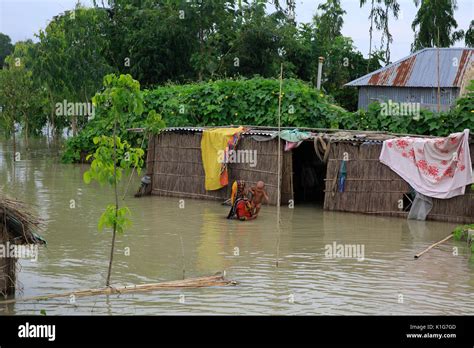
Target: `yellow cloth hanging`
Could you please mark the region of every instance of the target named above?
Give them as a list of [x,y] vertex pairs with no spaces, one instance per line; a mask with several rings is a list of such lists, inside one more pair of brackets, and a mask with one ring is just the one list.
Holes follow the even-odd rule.
[[225,186],[221,184],[220,177],[222,163],[218,161],[224,157],[222,155],[226,148],[229,140],[231,140],[234,134],[243,131],[243,127],[236,128],[217,128],[204,130],[201,142],[201,149],[202,159],[205,175],[205,190],[217,190]]

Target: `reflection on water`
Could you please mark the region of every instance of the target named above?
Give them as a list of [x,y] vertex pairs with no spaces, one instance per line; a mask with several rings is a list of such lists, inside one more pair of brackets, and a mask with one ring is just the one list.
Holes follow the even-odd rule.
[[[182,278],[184,269],[187,277],[207,275],[226,269],[228,277],[240,283],[235,287],[161,291],[149,293],[79,298],[72,305],[67,298],[38,303],[20,303],[0,308],[0,314],[39,314],[43,309],[50,314],[311,314],[473,314],[474,268],[465,243],[450,241],[431,251],[418,260],[413,259],[414,254],[449,234],[454,225],[444,223],[407,221],[403,219],[367,216],[323,211],[319,206],[298,206],[294,209],[283,208],[279,268],[275,267],[276,247],[275,208],[265,206],[258,220],[247,222],[225,220],[228,208],[214,202],[186,199],[184,209],[180,209],[176,198],[150,197],[135,199],[132,195],[140,182],[135,177],[125,201],[132,211],[134,224],[125,234],[118,237],[112,279],[115,285],[148,283]],[[29,203],[45,222],[48,246],[41,249],[38,263],[22,260],[19,280],[22,285],[22,297],[104,286],[111,233],[97,231],[97,221],[104,207],[114,199],[108,187],[82,184],[82,175],[87,166],[60,164],[56,155],[58,150],[42,141],[30,141],[30,150],[19,147],[23,160],[13,165],[11,145],[0,142],[0,191]],[[360,244],[365,246],[365,260],[325,258],[325,245],[334,244]],[[453,245],[458,247],[458,257],[452,254]],[[129,247],[130,255],[125,256],[124,249]],[[184,295],[185,303],[180,303],[180,295]],[[399,303],[399,294],[403,295],[403,303]],[[75,208],[71,208],[71,200],[75,201]]]

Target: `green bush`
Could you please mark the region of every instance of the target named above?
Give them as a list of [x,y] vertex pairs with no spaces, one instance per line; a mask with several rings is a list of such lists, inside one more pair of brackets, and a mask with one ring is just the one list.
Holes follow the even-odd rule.
[[[63,163],[71,163],[84,162],[86,155],[93,153],[96,149],[96,145],[94,145],[93,140],[95,137],[99,137],[103,135],[112,136],[113,133],[114,119],[107,114],[102,108],[96,108],[95,113],[95,117],[87,123],[85,127],[81,130],[77,136],[69,138],[66,142],[62,158]],[[129,111],[122,119],[118,131],[118,135],[122,140],[126,141],[133,147],[141,147],[143,139],[143,133],[126,131],[130,128],[134,128],[145,127],[148,113],[143,113],[138,115]],[[144,145],[146,147],[146,140]]]
[[[128,132],[127,128],[143,127],[147,124],[146,116],[151,110],[162,116],[167,126],[212,126],[237,125],[277,126],[279,80],[256,77],[252,79],[222,80],[182,85],[169,85],[150,90],[143,91],[145,113],[139,116],[132,114],[128,115],[118,135],[135,147],[140,146],[143,134]],[[383,114],[381,105],[377,103],[371,104],[367,111],[360,110],[352,113],[332,103],[332,98],[315,89],[305,82],[294,79],[286,79],[283,84],[281,126],[321,128],[333,128],[353,130],[373,130],[397,133],[445,136],[453,132],[474,128],[474,83],[471,83],[466,96],[459,99],[451,111],[438,114],[423,109],[418,116],[396,116]],[[95,119],[88,123],[78,136],[68,140],[63,158],[64,162],[76,162],[83,159],[85,153],[90,153],[95,150],[92,140],[95,136],[112,134],[113,120],[108,118],[106,114],[97,109]]]
[[421,109],[419,115],[403,116],[399,116],[387,115],[381,112],[381,107],[379,103],[371,103],[367,111],[359,110],[354,113],[348,113],[342,114],[342,118],[337,121],[340,129],[352,129],[382,131],[405,134],[412,134],[442,136],[446,136],[454,132],[460,132],[467,128],[474,129],[474,113],[456,107],[448,112],[435,113],[427,110]]
[[468,240],[468,230],[474,230],[474,224],[469,224],[467,225],[461,225],[456,227],[453,231],[454,239],[460,241],[458,240],[463,240],[468,242],[470,247],[470,251],[474,253],[474,244],[472,240]]
[[[141,146],[142,134],[125,131],[126,129],[144,127],[146,123],[146,116],[149,111],[155,111],[162,116],[167,126],[219,126],[232,124],[237,125],[256,125],[277,126],[279,84],[279,80],[275,79],[253,78],[255,79],[225,80],[220,80],[212,82],[181,85],[170,85],[143,92],[145,111],[141,116],[131,114],[126,117],[119,134],[120,138],[125,140],[134,147]],[[347,111],[330,103],[330,99],[326,96],[300,80],[290,79],[284,81],[284,89],[282,101],[282,125],[300,127],[328,127],[332,124],[337,124],[336,120]],[[85,154],[95,151],[92,138],[102,135],[112,135],[113,120],[108,118],[106,113],[96,110],[96,115],[77,136],[68,140],[62,161],[70,163],[84,160]]]
[[[279,81],[275,79],[253,78],[254,79],[224,80],[204,83],[181,85],[172,85],[145,92],[145,107],[156,111],[162,115],[168,126],[203,126],[242,125],[276,126],[278,122],[278,107]],[[282,105],[282,125],[300,127],[326,127],[342,113],[346,111],[331,104],[329,98],[306,83],[296,79],[286,79],[284,83]]]
[[382,112],[382,106],[378,103],[373,103],[369,106],[367,111],[361,110],[354,113],[344,113],[340,115],[343,117],[338,120],[339,128],[344,129],[374,130],[391,132],[395,133],[429,135],[440,136],[446,136],[454,132],[459,132],[465,129],[474,129],[474,81],[473,79],[467,89],[467,94],[457,100],[455,106],[447,112],[436,113],[427,110],[421,109],[419,115],[403,116],[395,116]]

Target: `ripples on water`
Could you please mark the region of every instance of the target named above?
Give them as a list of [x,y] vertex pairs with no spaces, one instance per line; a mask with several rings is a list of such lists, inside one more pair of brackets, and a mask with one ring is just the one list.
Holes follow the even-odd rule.
[[[180,236],[183,240],[185,273],[187,277],[207,275],[226,269],[227,277],[240,282],[236,287],[191,289],[80,298],[72,306],[68,298],[39,303],[20,303],[0,308],[0,314],[38,314],[44,309],[49,314],[146,314],[158,315],[181,314],[314,315],[387,314],[473,314],[474,264],[464,243],[451,241],[431,251],[418,260],[413,259],[414,254],[450,233],[455,225],[435,222],[409,222],[403,219],[368,216],[324,211],[318,206],[296,206],[294,210],[283,207],[279,268],[276,268],[276,208],[265,206],[258,220],[247,222],[225,220],[228,208],[214,202],[185,199],[185,209],[178,209],[178,198],[148,197],[133,199],[133,191],[138,187],[139,179],[135,178],[125,201],[132,211],[134,225],[124,235],[118,237],[112,280],[117,285],[149,283],[182,278],[183,263]],[[28,202],[45,221],[48,246],[41,249],[38,263],[22,259],[19,280],[23,287],[22,296],[32,296],[101,287],[105,282],[111,233],[98,231],[96,225],[103,208],[114,199],[108,188],[81,183],[85,166],[60,164],[43,143],[37,144],[13,167],[10,160],[11,148],[0,142],[0,189],[9,195]],[[360,262],[354,259],[329,259],[325,257],[325,246],[334,242],[365,245],[365,259]],[[76,209],[70,209],[70,199],[75,199]],[[458,246],[459,256],[453,256],[452,248]],[[130,248],[130,256],[123,255],[126,247]],[[404,303],[398,302],[401,293]],[[179,302],[183,294],[185,303]],[[239,255],[234,255],[238,247]]]

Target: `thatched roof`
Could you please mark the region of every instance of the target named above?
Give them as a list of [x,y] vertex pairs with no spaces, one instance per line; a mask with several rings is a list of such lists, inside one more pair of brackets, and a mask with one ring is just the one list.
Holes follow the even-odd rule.
[[46,241],[35,232],[41,231],[41,224],[39,219],[30,213],[24,203],[18,201],[4,196],[0,196],[0,242],[8,242],[16,244],[46,244]]

